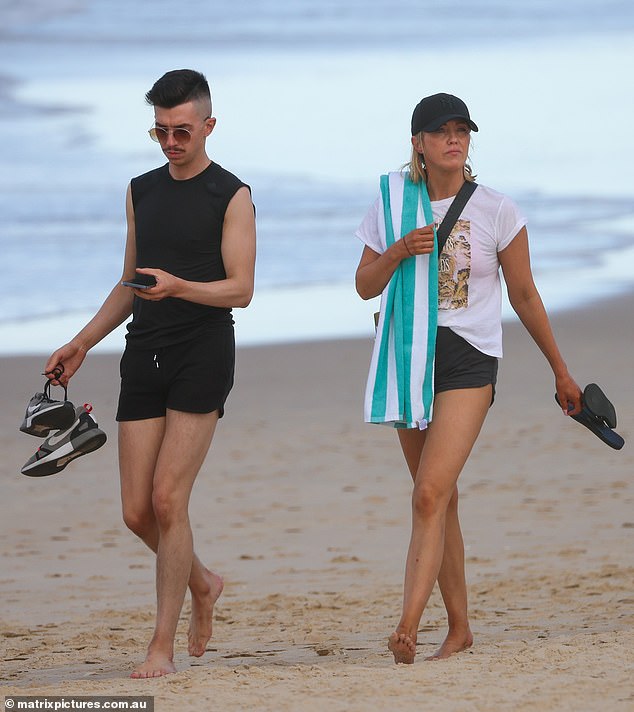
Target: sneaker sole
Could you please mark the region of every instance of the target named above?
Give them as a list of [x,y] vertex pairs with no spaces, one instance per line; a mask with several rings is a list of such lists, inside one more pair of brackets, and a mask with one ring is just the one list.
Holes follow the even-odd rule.
[[600,418],[604,419],[608,426],[613,429],[617,427],[617,420],[615,408],[597,384],[591,383],[584,390],[584,403],[592,413]]
[[63,470],[70,462],[76,458],[94,451],[104,445],[107,439],[105,432],[93,428],[92,431],[80,434],[77,438],[54,451],[45,457],[22,468],[21,473],[31,477],[41,477],[55,474]]
[[72,404],[67,405],[63,404],[55,404],[47,408],[39,410],[32,415],[26,418],[20,427],[21,432],[39,437],[46,437],[52,430],[60,430],[68,428],[73,422],[75,418],[75,410]]

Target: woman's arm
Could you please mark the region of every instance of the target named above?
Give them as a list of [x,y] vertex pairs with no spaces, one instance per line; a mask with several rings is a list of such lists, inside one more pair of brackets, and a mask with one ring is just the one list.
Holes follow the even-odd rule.
[[[546,311],[533,279],[531,268],[527,232],[523,227],[506,248],[498,253],[511,305],[532,338],[545,356],[555,376],[556,392],[565,413],[576,414],[580,412],[582,406],[580,389],[570,374],[557,345]],[[573,409],[567,413],[566,406],[567,402],[573,404]]]
[[402,239],[397,240],[381,255],[365,245],[356,273],[356,289],[360,297],[365,300],[375,297],[382,293],[401,261],[418,254],[430,254],[434,248],[434,239],[433,224],[421,228],[417,228],[409,233]]

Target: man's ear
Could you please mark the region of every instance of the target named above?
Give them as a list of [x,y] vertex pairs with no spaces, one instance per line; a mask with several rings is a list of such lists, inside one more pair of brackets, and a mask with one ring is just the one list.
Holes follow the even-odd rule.
[[206,120],[205,125],[205,135],[206,137],[210,135],[214,129],[216,124],[216,119],[215,117],[211,117]]

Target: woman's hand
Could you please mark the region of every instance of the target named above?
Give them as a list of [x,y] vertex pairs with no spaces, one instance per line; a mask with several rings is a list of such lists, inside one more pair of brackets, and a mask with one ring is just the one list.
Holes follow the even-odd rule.
[[412,256],[432,253],[434,248],[434,225],[433,223],[424,227],[415,229],[408,233],[399,241],[407,253],[403,258]]
[[424,227],[415,229],[396,241],[384,253],[378,253],[365,245],[356,273],[355,281],[357,292],[363,299],[371,299],[382,293],[395,271],[402,261],[416,255],[429,254],[433,252],[434,246],[434,225],[430,224]]
[[[564,374],[566,375],[556,377],[555,382],[557,396],[560,404],[565,415],[577,415],[581,410],[583,406],[582,401],[582,394],[581,390],[569,373]],[[570,405],[574,406],[568,411]]]

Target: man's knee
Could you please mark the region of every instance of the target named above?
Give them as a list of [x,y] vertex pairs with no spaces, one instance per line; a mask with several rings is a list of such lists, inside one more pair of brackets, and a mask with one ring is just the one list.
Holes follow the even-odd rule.
[[152,505],[154,514],[159,528],[167,528],[184,517],[187,518],[187,504],[183,502],[181,496],[171,488],[163,487],[155,487],[152,497]]
[[123,504],[123,519],[126,526],[135,534],[140,538],[144,538],[152,529],[155,525],[155,518],[153,510],[148,507],[141,507]]

